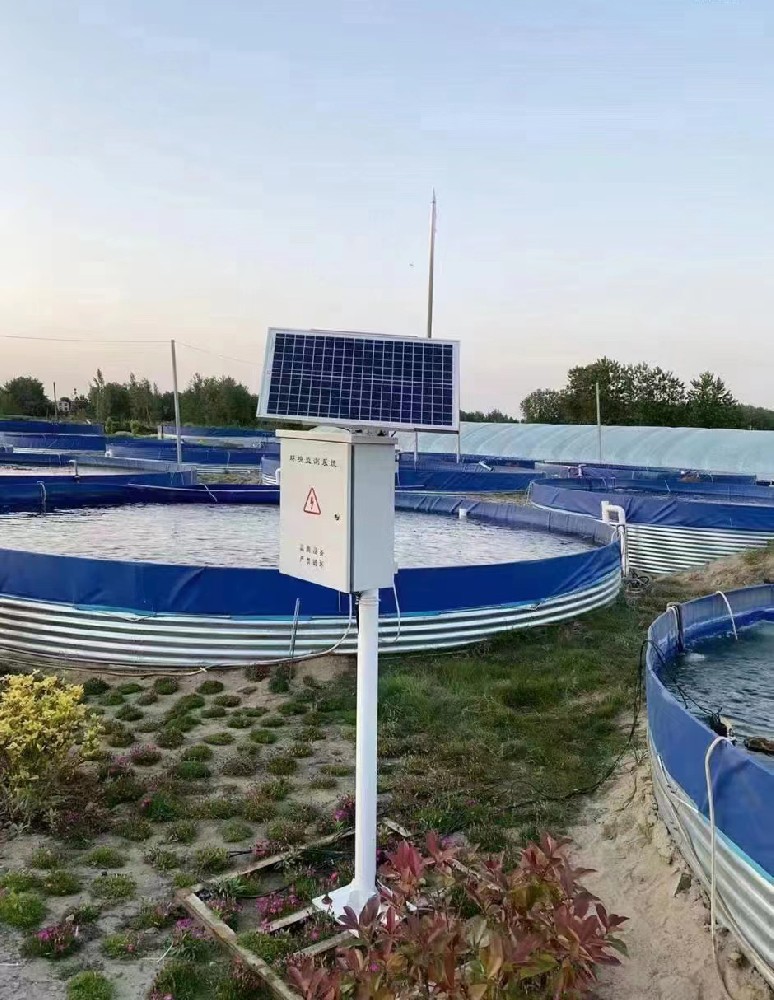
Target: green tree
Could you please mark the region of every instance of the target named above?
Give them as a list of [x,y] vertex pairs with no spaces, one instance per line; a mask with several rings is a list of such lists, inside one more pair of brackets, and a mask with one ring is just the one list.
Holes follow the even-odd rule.
[[565,393],[561,391],[546,389],[536,389],[521,402],[521,408],[526,423],[560,424],[569,422],[567,412]]
[[129,385],[113,382],[105,382],[102,372],[99,368],[89,390],[89,407],[100,423],[106,423],[109,418],[114,425],[126,423],[130,420],[131,413]]
[[709,372],[704,372],[691,382],[687,397],[687,415],[690,426],[717,428],[733,428],[742,426],[743,416],[738,403],[721,378]]
[[29,376],[19,376],[11,379],[4,384],[0,390],[0,412],[6,415],[13,415],[35,417],[43,417],[49,412],[50,406],[42,383],[39,379]]

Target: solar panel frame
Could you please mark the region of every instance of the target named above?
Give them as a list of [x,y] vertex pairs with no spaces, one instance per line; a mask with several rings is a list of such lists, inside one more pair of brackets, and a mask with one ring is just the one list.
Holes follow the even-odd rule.
[[261,419],[294,421],[307,424],[455,433],[459,432],[459,342],[348,331],[305,330],[269,328],[257,415]]

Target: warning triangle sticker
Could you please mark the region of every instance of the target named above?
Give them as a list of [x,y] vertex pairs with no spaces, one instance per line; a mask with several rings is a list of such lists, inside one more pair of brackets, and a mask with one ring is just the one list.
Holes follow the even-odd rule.
[[319,515],[322,513],[321,512],[317,496],[314,488],[310,488],[304,505],[303,512],[308,514]]

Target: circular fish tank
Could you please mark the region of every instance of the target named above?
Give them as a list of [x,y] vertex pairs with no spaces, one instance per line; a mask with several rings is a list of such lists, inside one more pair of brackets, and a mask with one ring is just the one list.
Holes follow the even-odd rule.
[[[55,509],[43,514],[39,503],[0,516],[0,647],[24,654],[99,662],[170,666],[237,664],[356,649],[357,605],[347,595],[283,575],[277,570],[279,539],[278,491],[265,488],[181,487],[122,484],[126,502],[117,504],[114,491],[89,503],[89,486],[72,487]],[[411,493],[398,498],[395,525],[397,571],[394,588],[380,591],[380,648],[383,653],[449,648],[475,642],[499,632],[572,617],[612,601],[620,589],[620,547],[611,529],[585,518],[528,510],[517,506]]]
[[731,931],[770,986],[774,986],[774,842],[771,835],[774,804],[774,586],[764,585],[713,595],[668,608],[649,628],[646,658],[648,733],[654,788],[659,811],[688,863],[713,900],[718,923]]

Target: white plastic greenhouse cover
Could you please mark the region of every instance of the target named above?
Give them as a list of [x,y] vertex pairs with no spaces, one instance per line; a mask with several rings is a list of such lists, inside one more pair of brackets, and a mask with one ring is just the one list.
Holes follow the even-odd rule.
[[[684,428],[605,426],[602,435],[602,463],[655,467],[679,468],[755,475],[764,479],[774,479],[774,431]],[[578,463],[598,461],[598,441],[596,425],[552,425],[530,424],[462,423],[462,453],[514,457],[547,462]],[[454,453],[457,439],[450,435],[425,433],[419,435],[420,451]],[[400,434],[400,450],[410,451],[413,447],[413,434]]]

